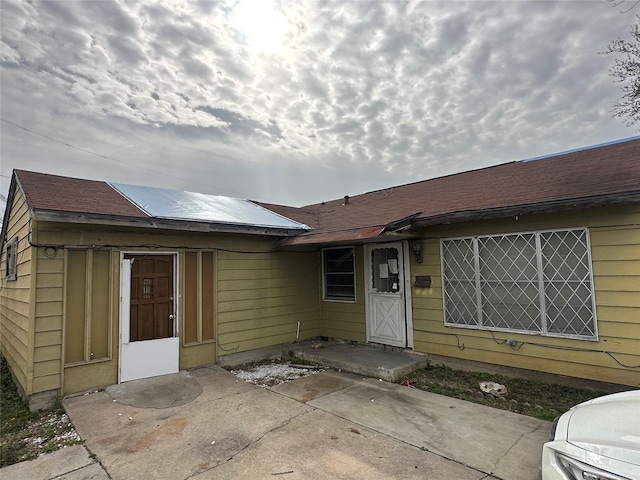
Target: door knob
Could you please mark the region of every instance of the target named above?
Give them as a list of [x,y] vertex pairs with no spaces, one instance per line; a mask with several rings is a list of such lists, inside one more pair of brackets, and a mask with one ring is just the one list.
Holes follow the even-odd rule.
[[173,320],[174,319],[174,315],[172,314],[170,314],[169,317],[169,319]]

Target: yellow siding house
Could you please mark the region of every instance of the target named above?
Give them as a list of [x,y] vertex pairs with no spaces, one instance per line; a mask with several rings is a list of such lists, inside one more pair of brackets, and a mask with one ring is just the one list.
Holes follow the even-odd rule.
[[296,208],[186,192],[78,179],[18,170],[13,173],[1,234],[0,293],[0,347],[24,396],[36,407],[54,396],[214,363],[228,363],[284,351],[293,342],[321,336],[422,351],[433,361],[541,373],[640,387],[640,139],[634,138],[537,159],[514,162]]

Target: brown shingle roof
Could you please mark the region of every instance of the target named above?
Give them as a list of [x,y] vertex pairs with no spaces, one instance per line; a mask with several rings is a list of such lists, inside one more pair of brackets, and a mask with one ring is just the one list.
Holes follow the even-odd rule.
[[139,209],[117,192],[107,182],[73,178],[21,170],[14,170],[16,177],[25,195],[27,204],[30,209],[37,209],[88,214],[99,214],[115,216],[138,217],[149,217],[146,213]]
[[[393,223],[410,216],[415,224],[442,223],[480,218],[488,212],[495,218],[505,215],[505,208],[543,208],[578,208],[606,202],[627,201],[620,197],[631,194],[640,195],[640,137],[616,143],[529,161],[519,161],[375,191],[351,197],[346,205],[343,198],[299,208],[260,203],[266,208],[286,217],[308,225],[314,230],[285,240],[285,244],[321,243],[375,238]],[[25,194],[30,209],[130,217],[148,218],[148,215],[115,191],[108,183],[16,170],[16,177]]]
[[514,162],[371,192],[351,197],[345,206],[344,198],[294,209],[286,206],[286,213],[280,212],[275,204],[268,207],[295,220],[303,221],[315,230],[285,241],[289,244],[311,243],[321,239],[348,240],[358,230],[381,226],[415,214],[416,221],[441,217],[443,222],[451,221],[455,214],[462,212],[476,213],[502,209],[508,207],[558,203],[574,200],[579,204],[589,199],[632,193],[640,193],[640,137],[630,140],[534,160]]

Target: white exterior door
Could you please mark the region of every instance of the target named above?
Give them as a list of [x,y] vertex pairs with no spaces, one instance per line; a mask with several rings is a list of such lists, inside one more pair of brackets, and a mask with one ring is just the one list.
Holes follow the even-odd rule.
[[403,347],[408,346],[407,335],[406,296],[405,267],[402,243],[389,243],[391,244],[371,245],[366,246],[365,269],[365,277],[367,285],[366,313],[367,329],[367,341],[389,345]]
[[121,262],[120,348],[119,365],[119,383],[137,379],[145,378],[179,372],[179,339],[177,332],[175,317],[175,255],[149,255],[123,255]]

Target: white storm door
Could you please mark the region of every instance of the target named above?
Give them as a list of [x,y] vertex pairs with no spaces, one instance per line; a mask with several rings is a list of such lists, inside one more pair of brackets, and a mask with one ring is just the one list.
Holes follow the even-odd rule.
[[367,336],[367,341],[389,345],[403,347],[407,347],[407,324],[405,310],[405,290],[403,248],[400,242],[380,245],[368,245],[366,249],[365,265],[367,288],[366,310]]
[[145,378],[179,372],[179,338],[176,331],[174,307],[175,290],[174,269],[175,255],[131,255],[121,260],[121,282],[119,383],[137,379]]

